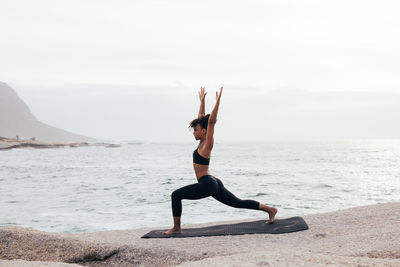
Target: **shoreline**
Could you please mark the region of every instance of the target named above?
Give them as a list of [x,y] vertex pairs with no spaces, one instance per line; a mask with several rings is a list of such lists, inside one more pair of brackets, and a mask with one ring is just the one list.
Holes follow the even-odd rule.
[[116,147],[120,147],[122,145],[120,144],[109,143],[101,142],[92,143],[84,142],[48,142],[38,141],[33,138],[29,140],[22,140],[14,138],[6,138],[0,136],[0,150],[9,150],[17,148],[30,148],[41,149],[60,148],[64,148],[69,147],[73,148],[77,147],[96,146],[104,146],[110,148]]
[[[112,265],[135,266],[220,266],[275,266],[302,265],[325,266],[330,264],[349,266],[359,265],[372,266],[400,266],[400,202],[389,202],[346,209],[334,212],[320,213],[302,216],[309,226],[309,230],[285,234],[261,234],[184,238],[143,239],[139,237],[152,230],[167,228],[155,227],[73,234],[45,232],[29,228],[10,226],[0,228],[0,266],[107,266]],[[188,228],[266,219],[265,217],[240,220],[186,225],[183,229]]]

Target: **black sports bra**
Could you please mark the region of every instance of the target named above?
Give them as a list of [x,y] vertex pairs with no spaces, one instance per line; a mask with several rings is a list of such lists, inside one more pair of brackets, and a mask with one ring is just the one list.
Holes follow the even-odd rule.
[[203,157],[198,153],[197,148],[193,153],[193,163],[195,163],[203,165],[209,165],[210,158],[207,158],[209,159]]

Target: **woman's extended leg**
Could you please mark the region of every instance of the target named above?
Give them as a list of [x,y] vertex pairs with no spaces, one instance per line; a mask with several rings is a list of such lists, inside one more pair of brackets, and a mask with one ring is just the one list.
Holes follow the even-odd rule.
[[182,204],[181,200],[184,199],[192,199],[190,200],[201,199],[216,194],[218,190],[218,184],[216,180],[210,177],[203,177],[197,183],[188,185],[180,188],[176,190],[171,194],[172,206],[172,210],[174,223],[174,227],[162,234],[168,234],[179,233],[181,232],[180,219],[182,212]]
[[256,210],[262,210],[268,212],[269,216],[269,220],[265,223],[272,223],[274,220],[275,214],[277,213],[277,209],[273,207],[270,207],[266,205],[262,204],[257,201],[251,200],[243,200],[236,197],[235,195],[225,188],[221,180],[217,178],[216,178],[218,182],[218,190],[217,194],[213,196],[215,199],[223,203],[232,207],[239,208],[251,209]]

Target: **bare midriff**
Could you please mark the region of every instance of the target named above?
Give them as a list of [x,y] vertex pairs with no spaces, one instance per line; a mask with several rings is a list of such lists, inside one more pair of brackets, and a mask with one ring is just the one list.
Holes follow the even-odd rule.
[[[205,175],[210,175],[209,169],[209,165],[205,165],[194,163],[193,164],[193,165],[197,180],[198,180]],[[203,151],[204,148],[205,147],[200,144],[199,145],[197,148],[198,153],[203,157],[210,158],[211,156],[211,150],[207,151]]]
[[204,165],[195,163],[193,163],[193,165],[197,180],[199,180],[202,176],[206,175],[210,175],[208,165]]

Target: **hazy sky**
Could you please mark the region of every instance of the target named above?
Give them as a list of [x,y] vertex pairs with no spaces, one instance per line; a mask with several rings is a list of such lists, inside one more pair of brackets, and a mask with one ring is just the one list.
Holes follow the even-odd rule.
[[42,121],[67,130],[99,138],[192,141],[192,135],[186,130],[188,122],[195,117],[198,110],[197,93],[200,86],[205,86],[208,93],[207,109],[209,113],[215,101],[215,92],[222,84],[225,88],[217,134],[220,140],[331,138],[400,138],[399,114],[400,86],[400,3],[396,1],[233,1],[176,1],[53,1],[0,1],[0,79],[12,86],[31,108],[35,115]]

